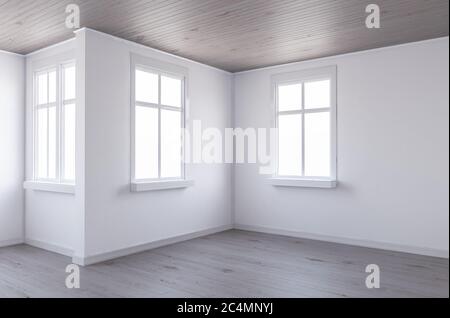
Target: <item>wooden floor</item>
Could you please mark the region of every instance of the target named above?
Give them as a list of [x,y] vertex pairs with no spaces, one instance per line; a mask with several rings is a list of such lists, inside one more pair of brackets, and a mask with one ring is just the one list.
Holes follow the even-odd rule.
[[[449,260],[307,240],[233,230],[156,249],[81,269],[81,288],[77,290],[65,288],[65,268],[70,262],[69,258],[24,245],[0,249],[0,297],[449,297]],[[365,285],[365,266],[373,263],[379,265],[381,272],[381,288],[368,290]]]

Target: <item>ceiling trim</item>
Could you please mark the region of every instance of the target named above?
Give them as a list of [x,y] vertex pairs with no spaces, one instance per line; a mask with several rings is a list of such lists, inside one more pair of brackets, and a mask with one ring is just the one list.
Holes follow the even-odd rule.
[[[110,34],[86,27],[83,27],[72,32],[75,34],[88,31],[134,46],[134,47],[148,49],[152,51],[192,63],[219,71],[229,75],[236,75],[260,71],[273,69],[281,67],[295,66],[307,62],[312,62],[325,61],[336,58],[382,51],[394,48],[404,47],[424,43],[436,42],[442,40],[449,39],[449,36],[440,37],[431,39],[398,44],[376,48],[352,52],[311,59],[307,59],[294,62],[280,64],[246,70],[235,72],[231,72],[200,62],[171,53],[167,52],[142,44],[118,37]],[[28,58],[46,51],[47,50],[63,45],[75,40],[75,38],[71,38],[66,40],[65,40],[26,54],[22,54],[1,50],[0,53],[24,57]]]
[[27,56],[19,53],[11,52],[3,50],[0,50],[1,55],[2,54],[11,55],[19,57],[24,57]]
[[[448,14],[449,0],[379,0],[381,28],[370,31],[365,24],[367,16],[366,7],[373,0],[225,0],[194,0],[190,1],[170,0],[95,0],[75,0],[79,6],[81,26],[133,43],[140,44],[157,52],[224,71],[229,74],[378,48],[448,36]],[[25,55],[34,54],[42,49],[73,37],[73,29],[68,29],[64,22],[67,18],[66,6],[74,0],[24,0],[18,1],[0,0],[0,49]]]
[[302,63],[309,62],[313,62],[324,61],[341,57],[343,57],[364,54],[381,51],[383,51],[395,48],[404,47],[415,45],[423,43],[438,42],[446,39],[449,40],[449,36],[440,37],[436,38],[399,44],[370,49],[352,52],[334,55],[323,57],[310,59],[300,60],[300,61],[281,64],[268,66],[264,67],[241,71],[235,72],[231,74],[236,75],[247,73],[260,71],[273,69],[281,67],[285,67],[298,65]]
[[26,58],[31,57],[35,55],[39,55],[39,54],[51,49],[57,48],[58,47],[69,43],[74,41],[75,39],[75,37],[69,39],[53,44],[48,46],[37,50],[24,55]]
[[234,73],[218,68],[217,67],[200,62],[187,58],[174,54],[170,53],[142,44],[125,39],[103,32],[93,29],[87,27],[83,27],[73,32],[76,34],[80,32],[86,31],[95,33],[115,40],[139,48],[143,48],[158,53],[185,61],[199,65],[219,71],[229,75],[235,74]]

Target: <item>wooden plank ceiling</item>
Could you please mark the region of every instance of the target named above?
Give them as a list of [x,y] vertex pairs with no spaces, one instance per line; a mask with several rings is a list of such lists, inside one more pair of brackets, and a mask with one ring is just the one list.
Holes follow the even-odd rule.
[[[81,25],[168,52],[233,72],[297,61],[446,36],[449,34],[449,0],[233,0],[37,0],[0,0],[0,49],[18,53],[25,54],[72,37],[72,32],[65,27],[65,6],[70,3],[78,3],[81,9]],[[365,5],[376,2],[381,8],[381,28],[377,30],[365,28]]]

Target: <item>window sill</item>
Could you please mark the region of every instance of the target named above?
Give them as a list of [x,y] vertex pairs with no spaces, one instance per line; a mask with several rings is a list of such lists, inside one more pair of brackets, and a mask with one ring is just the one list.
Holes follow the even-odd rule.
[[131,191],[134,192],[155,191],[186,188],[194,185],[194,180],[170,180],[168,181],[159,181],[145,182],[141,182],[135,181],[131,183]]
[[51,192],[69,194],[75,194],[75,185],[73,184],[54,183],[48,182],[31,181],[28,181],[24,182],[24,189],[31,190],[40,191]]
[[304,179],[284,178],[280,178],[270,178],[269,181],[273,186],[288,187],[296,187],[317,188],[337,188],[337,181],[332,179]]

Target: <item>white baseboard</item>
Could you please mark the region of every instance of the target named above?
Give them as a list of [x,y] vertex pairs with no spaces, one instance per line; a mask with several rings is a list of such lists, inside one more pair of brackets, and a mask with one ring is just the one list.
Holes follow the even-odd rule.
[[84,266],[90,265],[102,262],[137,253],[142,252],[160,247],[169,245],[196,238],[221,232],[233,229],[232,225],[223,226],[209,229],[194,232],[178,236],[160,240],[135,246],[125,248],[113,251],[98,254],[85,257],[81,257],[76,255],[73,255],[72,262],[79,265]]
[[37,240],[26,238],[24,243],[31,246],[39,248],[59,254],[66,256],[72,257],[73,255],[73,250],[72,250],[68,248]]
[[10,246],[19,245],[24,243],[24,239],[22,238],[17,238],[19,239],[6,240],[0,241],[0,248],[2,247],[6,247]]
[[104,253],[97,254],[84,257],[73,255],[73,250],[45,242],[29,239],[24,240],[20,239],[0,242],[0,247],[15,245],[24,243],[39,248],[67,256],[72,257],[72,262],[79,265],[86,266],[149,250],[168,245],[181,242],[200,237],[233,229],[258,232],[300,238],[364,247],[401,252],[443,258],[449,258],[449,251],[420,247],[401,245],[389,243],[338,237],[302,232],[257,226],[240,224],[229,225],[198,231],[169,238]]
[[241,230],[272,234],[307,239],[349,245],[386,250],[428,256],[443,258],[449,258],[449,250],[441,250],[423,247],[419,247],[402,245],[382,242],[371,241],[348,238],[330,236],[310,233],[301,232],[272,228],[251,225],[235,224],[234,229]]

